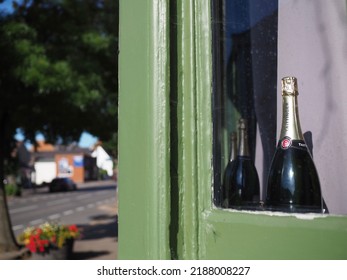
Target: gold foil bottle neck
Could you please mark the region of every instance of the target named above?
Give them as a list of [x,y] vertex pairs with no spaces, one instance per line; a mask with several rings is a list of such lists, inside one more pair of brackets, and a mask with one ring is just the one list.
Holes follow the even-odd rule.
[[239,121],[239,136],[240,134],[239,148],[238,155],[241,156],[249,156],[250,154],[248,144],[247,125],[247,120],[242,118]]
[[282,96],[286,96],[291,95],[297,96],[298,95],[298,91],[297,80],[295,77],[286,77],[282,78]]
[[298,93],[297,84],[297,79],[294,77],[285,77],[281,79],[282,85],[282,100],[283,98],[282,105],[282,126],[281,130],[280,139],[283,139],[284,137],[288,137],[293,140],[303,140],[303,136],[301,130],[299,118],[298,105],[297,97]]
[[237,155],[237,135],[235,131],[233,131],[230,135],[230,155],[229,160],[230,162],[236,159]]

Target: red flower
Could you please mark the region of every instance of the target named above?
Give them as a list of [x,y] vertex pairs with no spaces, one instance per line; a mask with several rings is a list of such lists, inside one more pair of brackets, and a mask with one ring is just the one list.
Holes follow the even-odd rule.
[[79,236],[79,230],[76,225],[65,226],[61,226],[45,224],[41,229],[41,227],[32,229],[30,229],[30,232],[26,231],[19,239],[21,239],[25,245],[30,251],[34,253],[38,252],[42,253],[52,246],[53,247],[61,247],[66,241],[66,239],[75,238]]
[[36,252],[36,246],[35,242],[31,240],[27,245],[26,245],[29,250],[34,253]]
[[76,225],[70,225],[68,228],[69,230],[74,232],[78,232],[78,229]]

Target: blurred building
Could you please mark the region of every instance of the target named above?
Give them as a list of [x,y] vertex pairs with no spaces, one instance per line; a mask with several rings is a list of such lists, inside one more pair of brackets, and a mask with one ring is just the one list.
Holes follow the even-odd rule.
[[91,180],[97,180],[99,176],[99,169],[105,169],[109,175],[109,167],[108,160],[112,160],[105,150],[100,145],[94,150],[86,148],[82,148],[74,144],[67,146],[60,145],[56,146],[48,144],[43,141],[39,141],[35,151],[31,151],[32,158],[34,159],[34,170],[31,176],[32,182],[38,185],[51,182],[56,177],[70,177],[74,182],[79,183]]
[[96,161],[97,167],[101,169],[106,171],[108,177],[112,177],[114,172],[114,164],[113,160],[110,155],[106,152],[104,148],[102,147],[101,142],[99,142],[93,147],[92,157],[96,158]]

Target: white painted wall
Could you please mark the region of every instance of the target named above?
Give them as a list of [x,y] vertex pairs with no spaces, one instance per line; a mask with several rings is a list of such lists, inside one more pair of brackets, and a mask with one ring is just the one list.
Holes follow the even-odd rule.
[[96,158],[97,163],[97,167],[107,171],[108,176],[112,176],[113,174],[113,163],[112,159],[104,149],[100,146],[98,146],[93,152],[91,155],[92,155],[92,157]]
[[43,183],[44,182],[48,183],[52,181],[56,176],[57,175],[56,172],[57,169],[56,164],[55,162],[37,162],[34,164],[35,170],[35,178],[34,183],[36,183],[38,185]]
[[[346,0],[313,0],[297,1],[279,0],[278,67],[278,89],[280,89],[280,79],[285,76],[292,75],[298,77],[299,95],[299,110],[302,132],[311,131],[313,135],[313,150],[314,160],[319,174],[324,197],[331,213],[340,214],[347,214],[347,185],[346,181],[347,167],[347,79],[347,13]],[[278,133],[280,132],[281,118],[281,110],[278,110]],[[278,108],[281,108],[281,98],[278,98]]]

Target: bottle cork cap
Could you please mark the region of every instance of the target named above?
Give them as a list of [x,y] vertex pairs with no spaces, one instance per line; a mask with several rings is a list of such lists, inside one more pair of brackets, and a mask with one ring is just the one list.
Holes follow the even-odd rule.
[[298,95],[297,79],[294,77],[286,77],[282,78],[282,95]]

